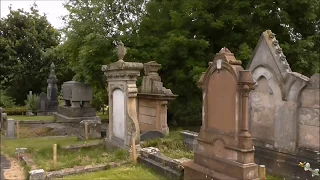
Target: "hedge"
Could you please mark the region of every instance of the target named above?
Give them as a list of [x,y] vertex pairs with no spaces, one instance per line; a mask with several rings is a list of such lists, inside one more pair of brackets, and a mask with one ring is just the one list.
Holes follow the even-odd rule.
[[26,107],[24,106],[20,107],[18,106],[14,106],[16,107],[6,108],[4,109],[4,113],[7,113],[7,115],[12,115],[10,116],[15,115],[26,115],[27,111]]

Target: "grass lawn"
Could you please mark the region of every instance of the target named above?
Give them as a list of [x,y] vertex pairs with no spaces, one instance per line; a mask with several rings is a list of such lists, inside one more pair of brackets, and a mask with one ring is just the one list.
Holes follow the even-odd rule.
[[8,118],[11,118],[15,120],[22,121],[30,121],[34,120],[32,121],[47,120],[54,120],[54,117],[52,116],[8,116]]
[[146,147],[150,147],[150,146],[158,148],[163,154],[171,158],[177,159],[185,157],[186,158],[193,159],[193,157],[194,153],[186,148],[183,142],[182,137],[179,132],[183,129],[177,129],[175,130],[171,130],[169,136],[163,137],[165,138],[159,139],[149,140],[145,142],[143,146]]
[[87,179],[94,180],[114,180],[119,179],[124,180],[122,179],[131,180],[164,180],[165,178],[160,176],[151,170],[143,166],[139,165],[134,166],[132,165],[128,165],[126,166],[120,167],[107,170],[98,172],[89,173],[85,174],[68,176],[63,178],[63,179],[68,180],[79,180],[89,180]]
[[[25,147],[29,149],[34,160],[36,164],[39,168],[43,168],[45,171],[49,171],[61,169],[66,168],[71,168],[75,166],[80,166],[97,164],[123,160],[128,159],[129,155],[128,152],[123,151],[119,150],[112,152],[108,152],[102,147],[98,147],[81,149],[73,151],[68,151],[59,148],[62,146],[69,145],[84,144],[84,141],[78,141],[76,137],[53,138],[47,137],[43,137],[39,138],[21,139],[8,140],[4,140],[1,147],[2,152],[11,156],[15,156],[15,148],[21,147]],[[57,169],[53,169],[53,163],[52,159],[53,155],[53,144],[58,144],[57,161]],[[86,143],[97,142],[97,140],[91,140]]]

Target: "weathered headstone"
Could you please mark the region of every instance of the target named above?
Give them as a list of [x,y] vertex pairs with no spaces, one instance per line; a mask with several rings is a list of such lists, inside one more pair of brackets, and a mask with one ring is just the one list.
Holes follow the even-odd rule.
[[199,86],[203,92],[203,111],[202,126],[199,135],[197,139],[198,143],[195,148],[194,153],[194,161],[186,163],[184,167],[184,180],[199,179],[240,179],[247,180],[258,179],[258,166],[254,162],[254,150],[251,136],[248,130],[248,98],[249,92],[253,89],[254,83],[250,72],[245,70],[241,66],[241,61],[237,60],[231,52],[227,48],[223,48],[215,57],[213,61],[209,64],[209,69],[200,77]]
[[79,134],[78,139],[83,140],[85,139],[85,124],[87,124],[87,131],[88,139],[97,139],[101,138],[101,119],[98,118],[94,120],[82,120],[80,123],[80,130]]
[[311,179],[311,173],[307,173],[298,165],[300,161],[308,161],[313,167],[319,165],[319,129],[320,119],[319,114],[320,108],[319,83],[320,79],[318,74],[313,75],[310,79],[308,77],[292,71],[280,46],[274,34],[269,30],[263,32],[255,49],[252,60],[248,64],[247,69],[251,71],[253,78],[257,85],[256,89],[250,93],[250,131],[254,139],[255,151],[255,159],[257,163],[266,165],[267,172],[273,175],[286,177],[290,179],[298,178],[303,179]]
[[157,72],[161,65],[155,62],[156,61],[152,61],[144,64],[144,74],[142,82],[141,87],[139,87],[138,100],[138,115],[140,130],[141,132],[154,131],[159,131],[165,135],[169,135],[169,128],[167,124],[167,105],[169,100],[174,100],[177,96],[172,93],[170,89],[166,89],[161,81],[161,78]]
[[7,130],[6,128],[6,138],[11,139],[16,137],[15,121],[15,120],[9,118],[7,121],[6,126]]
[[102,66],[102,70],[107,78],[108,83],[109,111],[109,125],[108,136],[106,140],[106,145],[115,145],[122,148],[126,149],[130,148],[133,137],[136,141],[136,145],[139,143],[139,139],[140,133],[139,124],[137,116],[137,91],[136,82],[137,78],[140,74],[140,70],[144,67],[142,63],[128,62],[122,61],[126,53],[126,50],[123,44],[121,43],[118,48],[117,53],[119,59],[117,62]]

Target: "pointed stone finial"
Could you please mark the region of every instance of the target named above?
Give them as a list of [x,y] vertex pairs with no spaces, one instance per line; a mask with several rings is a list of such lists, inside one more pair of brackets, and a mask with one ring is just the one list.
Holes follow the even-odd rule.
[[119,59],[119,61],[123,61],[123,59],[126,54],[126,49],[123,43],[121,42],[120,42],[117,49],[117,55]]
[[224,47],[218,52],[221,53],[231,53],[231,52],[228,48]]
[[50,66],[51,70],[54,70],[55,68],[55,66],[53,62],[52,62]]

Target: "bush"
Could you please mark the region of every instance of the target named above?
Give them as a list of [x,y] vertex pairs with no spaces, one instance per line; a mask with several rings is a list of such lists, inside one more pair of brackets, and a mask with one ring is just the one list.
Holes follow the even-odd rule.
[[5,107],[4,112],[7,113],[7,115],[11,116],[16,115],[25,115],[27,111],[27,108],[24,106],[21,107],[17,106],[13,106],[15,107],[6,108]]
[[37,102],[39,98],[39,96],[34,94],[34,95],[32,94],[27,96],[27,100],[25,101],[27,110],[32,111],[36,111],[37,109]]
[[15,102],[14,99],[6,94],[6,91],[2,90],[0,90],[0,106],[5,108],[9,108],[15,106]]

